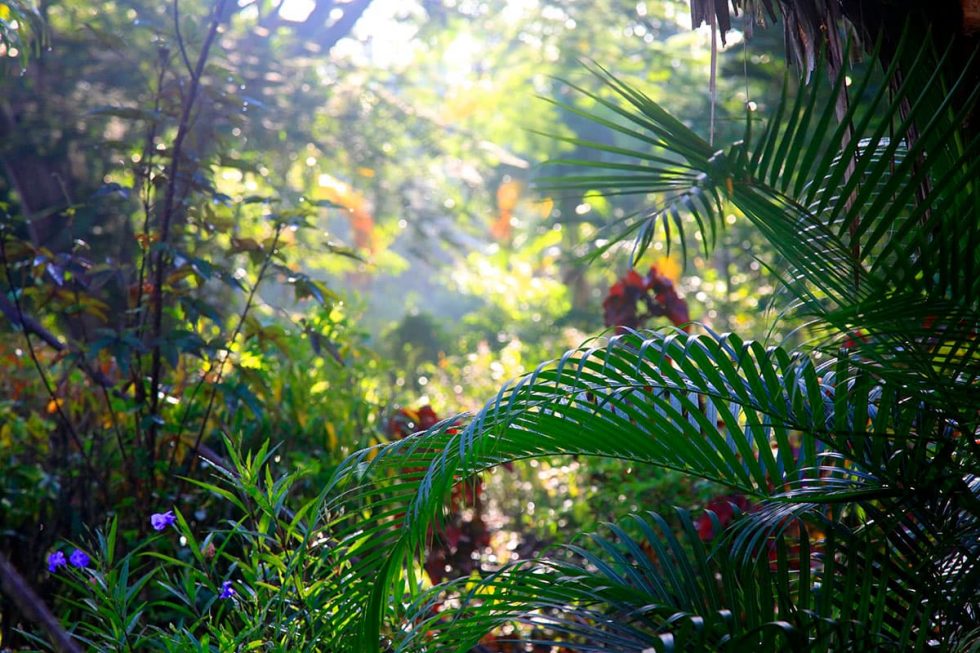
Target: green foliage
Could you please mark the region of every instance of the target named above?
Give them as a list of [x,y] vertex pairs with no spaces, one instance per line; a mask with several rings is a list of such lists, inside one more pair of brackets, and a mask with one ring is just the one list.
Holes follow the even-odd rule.
[[[242,168],[255,172],[257,165],[239,160],[230,138],[244,126],[242,87],[223,84],[239,74],[215,42],[226,21],[219,2],[166,7],[152,3],[94,11],[88,2],[47,5],[39,13],[56,46],[39,53],[24,76],[4,81],[0,193],[0,311],[10,329],[0,333],[0,356],[9,372],[0,383],[0,467],[12,470],[1,483],[0,549],[32,584],[45,586],[44,559],[57,539],[80,537],[86,526],[114,518],[119,551],[127,551],[150,527],[138,509],[159,503],[192,504],[199,523],[219,524],[231,508],[193,488],[205,459],[212,465],[226,464],[216,434],[233,433],[251,449],[273,437],[285,443],[276,462],[304,470],[304,497],[316,496],[337,464],[354,450],[377,440],[374,420],[388,396],[379,385],[381,362],[368,351],[354,311],[317,276],[297,264],[317,243],[310,237],[326,204],[292,192],[274,193],[243,180]],[[7,603],[0,608],[0,637],[9,645],[21,616]],[[116,636],[133,611],[113,621],[88,624]],[[18,16],[18,31],[0,38],[37,37],[26,17]],[[324,255],[349,258],[351,252],[330,240]],[[236,187],[227,183],[232,168],[245,183]],[[0,64],[6,72],[13,62],[6,55]],[[105,579],[105,592],[115,592],[112,579]]]
[[[623,106],[582,91],[631,125],[594,119],[641,142],[643,149],[614,152],[632,159],[623,163],[565,162],[599,167],[601,174],[550,179],[555,188],[664,195],[663,205],[637,226],[641,249],[653,238],[655,226],[684,243],[681,210],[693,213],[705,249],[715,244],[729,202],[754,224],[781,254],[779,275],[795,303],[790,308],[814,321],[815,347],[794,351],[712,334],[633,332],[573,352],[505,388],[460,429],[443,423],[421,436],[351,458],[339,478],[353,484],[346,497],[374,492],[358,479],[396,476],[397,483],[373,503],[370,523],[335,524],[340,542],[373,542],[352,564],[348,617],[356,625],[350,650],[374,650],[385,625],[414,624],[395,639],[404,650],[425,649],[429,630],[413,626],[421,619],[434,630],[433,650],[451,642],[463,650],[491,628],[511,620],[549,626],[554,640],[579,651],[612,645],[619,650],[773,647],[816,650],[967,648],[975,644],[978,530],[976,420],[978,291],[977,278],[980,201],[973,187],[977,140],[964,140],[958,127],[976,99],[976,88],[957,96],[961,74],[947,87],[941,73],[947,53],[933,60],[929,43],[902,46],[917,53],[901,79],[892,102],[883,102],[898,67],[859,74],[840,124],[832,117],[849,70],[832,83],[831,101],[817,102],[824,79],[819,72],[813,87],[783,101],[757,139],[750,119],[743,141],[719,151],[635,88],[600,70],[596,71],[625,102]],[[550,559],[508,568],[465,591],[459,584],[439,587],[413,604],[405,622],[386,619],[451,486],[502,462],[558,454],[609,457],[673,469],[714,481],[759,500],[760,508],[735,520],[710,552],[696,543],[686,554],[671,533],[646,526],[647,554],[625,534],[616,545],[604,538],[575,570]],[[738,577],[717,594],[713,569],[724,569]],[[387,524],[390,515],[404,515],[400,529]],[[640,592],[642,582],[673,589]],[[683,530],[691,541],[692,522],[682,518]]]
[[[318,643],[329,638],[331,605],[337,598],[328,579],[339,572],[337,554],[321,526],[322,497],[302,502],[295,512],[285,505],[296,495],[300,473],[274,477],[271,468],[277,452],[266,443],[253,454],[239,455],[237,448],[228,441],[229,468],[213,467],[214,479],[194,482],[205,494],[213,495],[229,509],[227,518],[217,525],[174,510],[175,524],[124,549],[118,519],[112,520],[106,532],[97,531],[91,539],[92,563],[86,568],[65,567],[54,575],[60,594],[67,599],[69,627],[76,639],[94,650],[217,651],[260,649],[274,651],[323,650]],[[150,514],[139,515],[149,523]]]
[[[514,5],[494,16],[484,4],[431,2],[371,21],[417,29],[417,56],[384,64],[384,43],[349,32],[369,2],[317,3],[310,19],[291,21],[271,2],[126,3],[99,8],[74,0],[44,5],[35,24],[22,3],[0,3],[0,46],[38,55],[21,83],[6,83],[0,109],[1,310],[15,329],[1,335],[0,411],[2,548],[46,596],[76,640],[94,650],[436,651],[534,645],[573,650],[968,650],[978,642],[977,377],[980,209],[976,188],[978,141],[960,129],[980,94],[949,53],[933,54],[926,38],[887,44],[886,70],[815,68],[808,86],[788,80],[778,102],[750,102],[764,60],[721,58],[745,77],[721,82],[724,102],[709,125],[705,85],[708,48],[673,19],[684,3],[542,2],[540,16]],[[620,272],[604,262],[628,252],[630,267],[685,262],[692,275],[656,284],[686,291],[693,331],[628,331],[575,346],[600,325],[599,297]],[[487,532],[454,550],[447,532],[469,517],[460,483],[528,512],[514,521],[533,557],[490,569],[476,558],[458,566],[472,575],[432,587],[423,571],[435,541],[450,555],[480,555]],[[496,391],[483,407],[386,445],[390,406],[432,404],[444,415]],[[67,539],[93,559],[44,574],[44,555]],[[149,512],[173,507],[175,525],[149,538]],[[574,349],[498,390],[499,384],[566,345]],[[18,615],[0,604],[5,646]],[[531,174],[527,160],[550,157],[548,177]],[[519,473],[471,480],[514,461]],[[777,345],[752,340],[768,328],[786,337]],[[594,63],[582,75],[580,58],[614,62],[616,75]],[[528,85],[551,101],[527,107]],[[390,289],[397,274],[412,281],[412,291]],[[55,50],[39,50],[46,20]],[[44,639],[21,625],[20,636],[44,647]],[[366,315],[356,294],[377,295]]]

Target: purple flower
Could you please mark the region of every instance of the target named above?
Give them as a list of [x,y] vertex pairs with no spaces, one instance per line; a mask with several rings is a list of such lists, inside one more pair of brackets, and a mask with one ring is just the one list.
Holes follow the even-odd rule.
[[218,596],[219,599],[229,599],[235,596],[236,592],[232,587],[233,581],[228,580],[222,583],[220,592]]
[[84,552],[79,549],[75,549],[71,554],[69,558],[69,562],[73,567],[84,568],[90,564],[90,557]]
[[156,513],[151,516],[151,524],[155,531],[161,531],[172,525],[176,522],[176,518],[172,511],[167,511],[164,513]]
[[60,551],[55,551],[49,555],[47,559],[49,572],[54,573],[61,567],[66,566],[67,562],[64,553]]

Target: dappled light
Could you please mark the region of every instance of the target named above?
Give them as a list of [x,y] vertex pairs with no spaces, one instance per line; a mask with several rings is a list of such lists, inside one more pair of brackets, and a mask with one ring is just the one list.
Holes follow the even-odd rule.
[[387,653],[657,653],[669,651],[976,651],[980,645],[980,223],[980,11],[973,1],[541,0],[0,0],[0,650]]

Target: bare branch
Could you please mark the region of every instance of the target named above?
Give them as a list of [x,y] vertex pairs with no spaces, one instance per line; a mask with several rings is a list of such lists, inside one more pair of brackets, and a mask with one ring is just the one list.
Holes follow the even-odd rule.
[[[70,346],[62,341],[39,323],[36,319],[20,312],[17,306],[4,295],[0,293],[0,311],[13,323],[20,326],[27,333],[33,334],[57,351],[71,350]],[[91,365],[79,363],[79,368],[91,378],[95,383],[104,388],[110,388],[114,386],[113,380]]]
[[82,649],[73,641],[68,633],[63,629],[58,621],[44,602],[4,555],[0,551],[0,590],[7,595],[25,617],[40,625],[47,634],[49,639],[58,651],[65,653],[82,653]]
[[[174,215],[177,184],[183,145],[190,129],[192,109],[195,103],[204,69],[224,13],[225,0],[216,0],[209,28],[191,76],[188,92],[184,99],[181,116],[171,152],[171,159],[166,176],[167,184],[161,216],[159,244],[161,248],[156,257],[154,285],[152,289],[152,343],[153,349],[150,376],[150,412],[153,417],[158,415],[160,402],[159,391],[162,363],[162,348],[159,341],[162,334],[163,310],[163,296],[162,289],[168,256],[163,248],[169,244],[169,234]],[[150,423],[146,445],[151,452],[155,449],[157,425],[155,420]]]

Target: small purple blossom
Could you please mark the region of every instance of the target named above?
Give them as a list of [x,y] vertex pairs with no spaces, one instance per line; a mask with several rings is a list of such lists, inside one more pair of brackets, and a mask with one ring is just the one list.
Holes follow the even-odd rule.
[[235,596],[236,593],[232,586],[234,581],[227,580],[222,583],[220,592],[218,596],[219,599],[229,599]]
[[56,551],[48,555],[47,559],[49,572],[54,573],[61,567],[66,566],[67,562],[64,553],[60,551]]
[[73,567],[83,568],[87,567],[91,562],[90,558],[86,553],[79,549],[75,549],[71,554],[69,558],[69,562]]
[[176,523],[176,518],[172,511],[169,510],[163,513],[156,513],[151,516],[151,524],[154,530],[161,531]]

